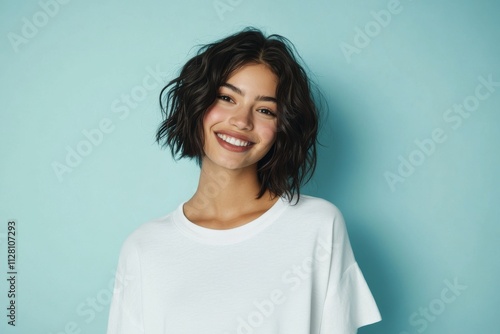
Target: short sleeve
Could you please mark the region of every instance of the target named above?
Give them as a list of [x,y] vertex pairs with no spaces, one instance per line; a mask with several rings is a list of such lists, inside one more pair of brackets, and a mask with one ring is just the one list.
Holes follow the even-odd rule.
[[356,334],[358,328],[367,325],[377,322],[381,320],[381,316],[377,306],[369,288],[354,256],[350,243],[344,220],[342,214],[336,209],[333,227],[331,260],[330,267],[327,291],[324,304],[320,334]]
[[107,334],[135,334],[144,333],[142,315],[141,271],[139,258],[137,249],[128,238],[124,243],[121,250],[115,277],[115,281],[112,300],[109,313]]

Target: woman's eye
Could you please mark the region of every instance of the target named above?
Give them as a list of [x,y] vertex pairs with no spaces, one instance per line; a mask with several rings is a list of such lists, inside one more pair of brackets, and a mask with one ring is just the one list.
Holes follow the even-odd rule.
[[219,95],[218,98],[222,100],[227,102],[231,102],[232,101],[230,97],[225,95]]
[[270,110],[268,109],[262,108],[264,109],[259,109],[260,112],[267,115],[272,116],[276,116],[276,114]]

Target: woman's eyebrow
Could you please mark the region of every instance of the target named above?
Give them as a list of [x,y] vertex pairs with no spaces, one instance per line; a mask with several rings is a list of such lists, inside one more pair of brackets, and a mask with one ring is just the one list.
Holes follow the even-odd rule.
[[[222,87],[226,87],[238,94],[242,96],[244,96],[245,95],[243,91],[237,87],[231,84],[226,82],[221,85]],[[273,102],[277,104],[277,99],[274,97],[266,96],[258,95],[255,100],[258,101]]]

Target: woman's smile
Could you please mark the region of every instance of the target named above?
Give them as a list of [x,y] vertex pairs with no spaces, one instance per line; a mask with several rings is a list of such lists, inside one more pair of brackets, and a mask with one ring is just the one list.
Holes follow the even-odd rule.
[[[224,134],[220,133],[216,133],[216,134],[220,143],[222,141],[221,145],[224,147],[230,147],[227,149],[234,150],[232,149],[239,147],[237,148],[249,149],[249,148],[252,144],[251,142],[243,140]],[[229,144],[229,146],[227,145],[225,144]]]

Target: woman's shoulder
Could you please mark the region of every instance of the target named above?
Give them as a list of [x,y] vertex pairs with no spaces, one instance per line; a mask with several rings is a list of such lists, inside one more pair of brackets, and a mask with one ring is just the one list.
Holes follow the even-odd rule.
[[303,195],[301,194],[298,202],[294,205],[295,201],[290,202],[287,211],[287,213],[283,218],[289,221],[293,221],[300,225],[307,225],[309,228],[315,226],[321,229],[325,229],[329,230],[343,228],[345,224],[343,216],[341,212],[337,206],[328,200],[323,198],[307,195]]
[[149,244],[160,236],[172,234],[168,231],[172,229],[172,217],[175,211],[173,211],[165,215],[147,220],[142,223],[138,226],[126,237],[124,241],[124,245],[130,246],[135,245],[135,246]]
[[290,207],[295,209],[295,210],[310,214],[326,215],[331,217],[342,216],[341,212],[337,206],[328,200],[323,198],[307,195],[301,194],[298,203],[295,205],[291,205]]

